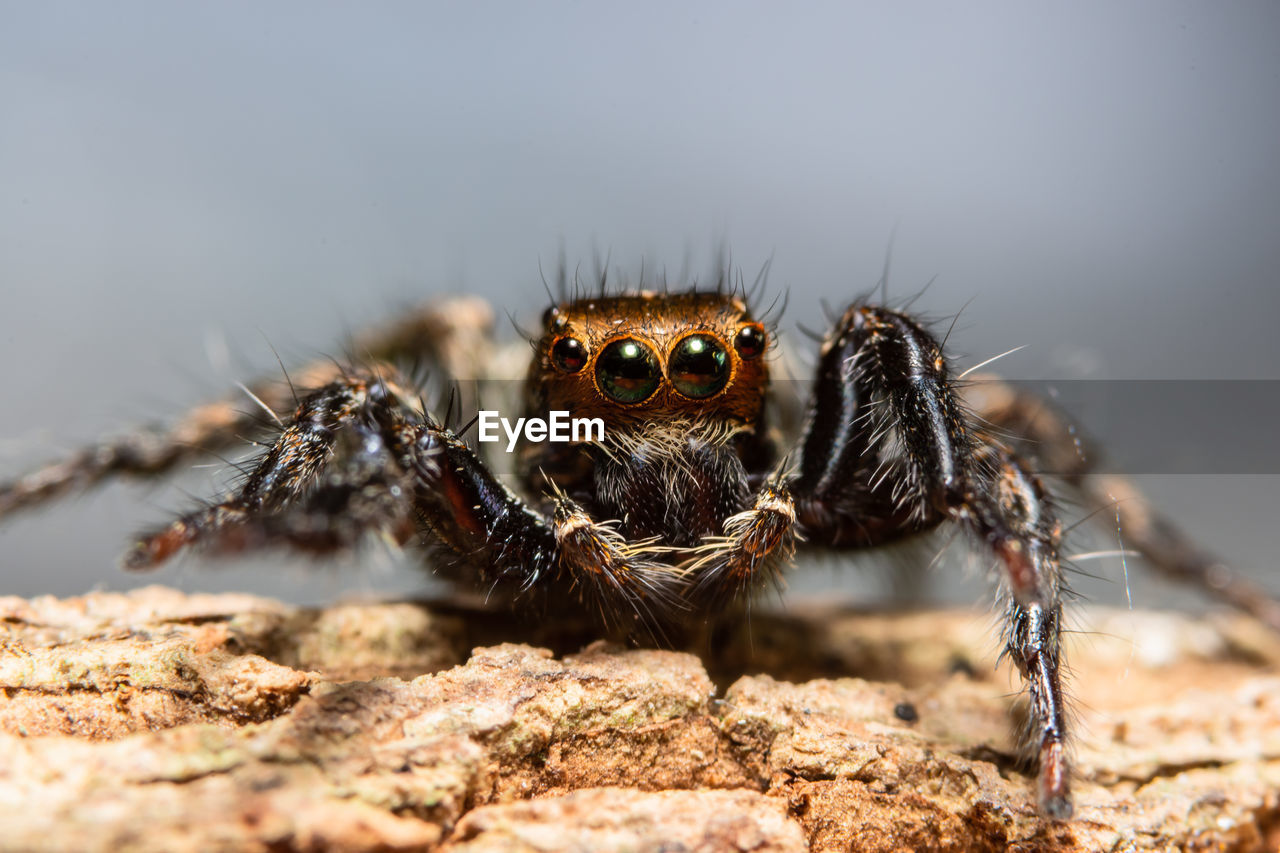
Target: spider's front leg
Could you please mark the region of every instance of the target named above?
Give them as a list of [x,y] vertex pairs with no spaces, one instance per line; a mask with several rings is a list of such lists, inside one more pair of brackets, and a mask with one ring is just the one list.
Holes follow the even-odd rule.
[[551,520],[533,510],[501,484],[457,435],[414,407],[405,391],[386,370],[353,372],[306,395],[271,445],[256,460],[237,491],[223,500],[200,508],[139,539],[123,560],[129,569],[154,567],[187,546],[221,554],[277,545],[324,553],[349,549],[372,537],[401,546],[423,533],[449,557],[447,569],[478,588],[514,598],[532,593],[547,596],[560,582],[606,615],[656,628],[660,616],[679,606],[682,573],[656,559],[662,551],[651,542],[627,543],[608,525],[594,522],[567,497],[557,496]]
[[812,542],[838,547],[869,547],[925,530],[949,519],[959,523],[996,556],[1002,568],[1001,585],[1007,596],[1004,637],[1005,653],[1015,661],[1028,687],[1031,703],[1031,743],[1039,763],[1038,802],[1043,814],[1062,819],[1072,815],[1064,702],[1060,671],[1062,580],[1058,551],[1061,529],[1047,491],[1016,457],[975,428],[962,406],[948,374],[946,360],[937,341],[908,316],[886,309],[856,304],[845,313],[823,346],[799,471],[791,484],[801,525]]

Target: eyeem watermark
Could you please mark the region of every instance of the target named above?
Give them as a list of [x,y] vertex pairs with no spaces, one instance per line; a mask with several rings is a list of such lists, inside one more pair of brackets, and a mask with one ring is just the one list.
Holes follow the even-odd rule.
[[514,424],[494,410],[479,410],[478,437],[480,442],[494,442],[502,440],[498,432],[499,425],[507,438],[507,452],[513,451],[522,431],[526,440],[537,443],[545,441],[562,442],[602,441],[604,437],[604,423],[602,418],[571,418],[569,411],[557,410],[550,411],[548,419],[534,417],[517,419]]

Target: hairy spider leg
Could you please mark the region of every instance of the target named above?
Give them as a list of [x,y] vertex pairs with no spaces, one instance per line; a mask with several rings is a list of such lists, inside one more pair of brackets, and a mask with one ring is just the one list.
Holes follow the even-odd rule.
[[1272,629],[1280,632],[1280,602],[1257,584],[1236,573],[1218,557],[1197,545],[1172,521],[1158,511],[1132,481],[1120,475],[1095,474],[1100,454],[1059,409],[1043,398],[985,374],[966,390],[966,397],[980,419],[1008,436],[1035,468],[1059,476],[1082,495],[1087,517],[1097,514],[1101,520],[1116,519],[1125,546],[1139,551],[1155,570],[1173,580],[1195,586],[1222,601],[1254,616]]
[[159,565],[183,548],[194,546],[215,553],[227,553],[284,543],[301,550],[326,553],[353,547],[373,532],[398,545],[410,540],[416,528],[408,499],[419,471],[432,465],[428,455],[417,449],[417,438],[424,416],[412,409],[404,394],[384,372],[347,376],[307,394],[269,447],[262,452],[238,489],[225,499],[183,515],[162,528],[142,535],[122,559],[126,569],[146,569]]
[[857,303],[846,311],[822,347],[798,473],[790,483],[802,532],[813,544],[849,548],[869,547],[926,530],[950,518],[997,556],[1007,600],[1004,616],[1004,652],[1014,660],[1028,686],[1031,703],[1031,738],[1038,760],[1038,800],[1042,812],[1057,819],[1071,816],[1065,706],[1059,661],[1063,589],[1058,550],[1062,530],[1047,491],[1019,459],[976,428],[960,402],[939,343],[906,314]]
[[566,498],[560,499],[553,522],[530,509],[495,478],[455,433],[420,412],[386,370],[349,375],[307,394],[232,496],[184,515],[160,529],[141,536],[123,558],[126,567],[140,570],[157,566],[185,548],[194,547],[213,553],[229,553],[284,544],[303,551],[326,553],[348,549],[373,536],[400,546],[416,538],[421,523],[435,535],[432,541],[450,554],[455,575],[478,588],[514,598],[529,593],[546,594],[557,588],[557,579],[577,587],[585,602],[598,605],[607,615],[628,614],[640,627],[655,629],[659,610],[667,612],[679,606],[680,572],[652,558],[663,550],[651,542],[627,544],[609,527],[587,522]]
[[1063,584],[1059,550],[1062,531],[1047,490],[1022,462],[1004,448],[990,443],[978,446],[975,459],[988,475],[975,477],[975,484],[952,515],[985,542],[1003,564],[1006,596],[1003,634],[1005,654],[1012,658],[1027,685],[1031,705],[1026,744],[1036,749],[1039,769],[1038,798],[1042,811],[1051,817],[1067,819],[1072,812],[1068,778],[1070,763],[1067,756],[1066,709],[1060,674]]
[[[171,426],[146,426],[129,434],[89,446],[64,459],[0,485],[0,519],[12,513],[40,505],[68,493],[90,489],[113,476],[154,477],[260,434],[265,422],[299,405],[294,388],[319,388],[340,379],[345,369],[330,360],[319,360],[296,370],[291,377],[258,381],[242,389],[251,399],[240,395],[195,407]],[[478,354],[488,350],[482,345],[492,325],[492,312],[481,299],[462,297],[432,302],[404,313],[396,322],[357,333],[349,347],[357,363],[390,362],[429,369],[445,378],[467,380],[475,376]],[[474,404],[474,382],[463,382],[463,411]]]

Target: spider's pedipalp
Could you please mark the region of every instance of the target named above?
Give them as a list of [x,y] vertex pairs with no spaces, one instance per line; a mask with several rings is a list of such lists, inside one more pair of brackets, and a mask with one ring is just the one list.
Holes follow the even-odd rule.
[[795,504],[785,481],[779,477],[767,482],[755,496],[752,507],[725,520],[723,536],[704,537],[703,544],[693,550],[694,556],[683,566],[691,578],[690,596],[702,609],[721,610],[735,599],[750,595],[765,582],[781,583],[780,571],[788,565],[794,551],[797,537]]
[[639,613],[641,623],[650,630],[661,630],[661,625],[687,607],[680,594],[684,584],[684,572],[661,559],[675,549],[663,546],[656,537],[628,543],[616,529],[616,523],[594,522],[584,509],[563,494],[557,494],[555,500],[553,521],[560,563],[572,586],[581,589],[585,598],[606,622],[626,622]]

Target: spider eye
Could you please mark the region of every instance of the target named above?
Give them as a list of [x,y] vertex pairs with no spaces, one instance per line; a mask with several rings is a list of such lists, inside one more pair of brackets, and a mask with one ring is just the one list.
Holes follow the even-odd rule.
[[567,337],[556,341],[552,348],[552,361],[557,368],[568,373],[578,372],[587,363],[587,352],[585,346],[575,338]]
[[743,327],[737,334],[734,340],[735,348],[743,359],[752,359],[760,355],[764,350],[767,344],[767,335],[762,326],[758,324],[751,324]]
[[604,393],[618,402],[629,403],[639,402],[650,396],[657,388],[661,379],[660,365],[654,353],[645,345],[633,339],[621,339],[608,344],[596,360],[596,377],[599,386]]
[[708,397],[720,391],[727,384],[730,374],[730,366],[727,352],[716,338],[702,334],[694,334],[686,337],[677,343],[670,357],[668,372],[672,383],[681,394],[696,399]]
[[563,313],[558,306],[553,305],[547,308],[544,312],[541,319],[542,326],[547,329],[555,331],[563,329],[566,324],[566,319]]

